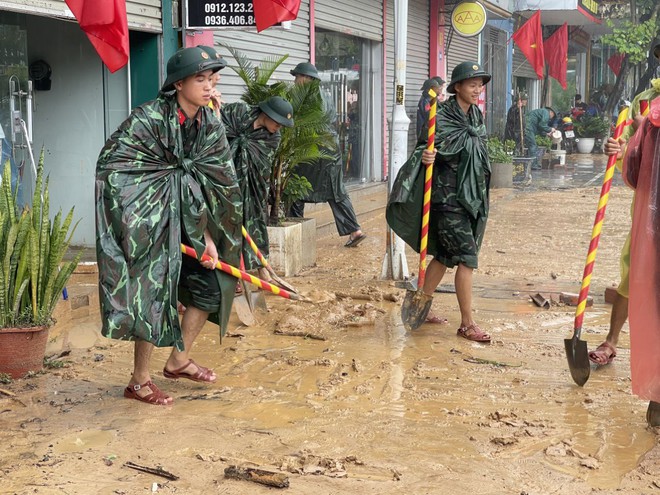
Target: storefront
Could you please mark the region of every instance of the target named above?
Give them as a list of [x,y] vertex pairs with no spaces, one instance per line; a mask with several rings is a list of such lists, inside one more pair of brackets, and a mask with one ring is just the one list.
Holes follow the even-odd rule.
[[[75,216],[80,222],[73,237],[73,244],[92,246],[95,241],[94,204],[94,178],[96,159],[106,139],[126,117],[130,111],[132,94],[128,67],[112,74],[106,69],[63,1],[24,1],[19,3],[5,1],[0,12],[0,36],[2,49],[0,53],[0,121],[3,131],[3,159],[9,151],[15,174],[20,177],[22,201],[30,204],[34,190],[34,177],[31,153],[37,162],[42,148],[44,153],[44,167],[50,178],[51,211],[66,211],[75,206]],[[127,2],[132,49],[140,52],[131,58],[145,62],[134,69],[136,75],[142,75],[138,95],[146,88],[154,95],[160,79],[157,34],[162,30],[160,0],[139,0]]]

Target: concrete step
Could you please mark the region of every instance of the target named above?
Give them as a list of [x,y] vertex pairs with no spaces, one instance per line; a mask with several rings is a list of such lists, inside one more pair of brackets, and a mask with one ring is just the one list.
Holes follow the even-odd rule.
[[96,262],[81,262],[73,273],[68,282],[66,288],[66,294],[67,298],[62,297],[57,304],[53,313],[53,317],[56,322],[50,330],[50,336],[56,337],[69,325],[80,319],[98,315],[100,312],[99,305],[98,282],[98,268]]
[[[387,183],[374,183],[372,184],[347,187],[348,192],[359,222],[363,222],[383,212],[386,206],[387,198]],[[306,204],[305,209],[305,218],[312,218],[316,219],[317,233],[318,238],[323,237],[337,233],[332,211],[328,203],[320,203],[316,204]]]

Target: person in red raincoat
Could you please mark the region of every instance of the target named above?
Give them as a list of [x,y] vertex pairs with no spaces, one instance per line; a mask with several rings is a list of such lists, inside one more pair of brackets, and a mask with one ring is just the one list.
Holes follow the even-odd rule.
[[650,401],[647,413],[647,420],[650,426],[660,426],[660,239],[660,97],[651,101],[649,116],[645,118],[628,144],[624,155],[623,176],[626,183],[635,190],[635,199],[631,237],[630,267],[629,318],[630,326],[632,391],[641,398]]

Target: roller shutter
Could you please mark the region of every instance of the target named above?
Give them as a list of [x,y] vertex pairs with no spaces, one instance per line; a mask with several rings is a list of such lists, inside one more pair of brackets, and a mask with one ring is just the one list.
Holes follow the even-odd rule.
[[[406,89],[405,100],[406,112],[411,121],[409,129],[408,152],[412,151],[416,141],[417,132],[416,127],[416,118],[417,106],[421,93],[420,89],[423,83],[429,76],[430,45],[429,36],[429,0],[410,0],[408,7],[406,66]],[[394,25],[394,0],[388,0],[386,13],[387,33],[386,45],[387,55],[386,87],[387,93],[387,119],[391,118],[392,110],[394,103],[394,46],[395,42]]]
[[316,27],[322,28],[376,41],[382,41],[382,2],[378,0],[315,0],[315,23]]
[[474,61],[480,64],[479,55],[479,37],[477,36],[467,38],[459,35],[454,32],[452,35],[448,50],[447,51],[447,73],[450,79],[453,68],[457,65],[465,61]]
[[288,54],[287,58],[274,74],[271,80],[288,81],[293,83],[293,76],[288,72],[299,63],[310,60],[309,47],[309,0],[304,0],[301,4],[297,19],[292,22],[291,29],[286,30],[279,27],[272,27],[260,33],[253,31],[229,30],[219,30],[214,32],[214,39],[216,47],[228,63],[228,67],[222,70],[219,86],[225,101],[230,102],[238,101],[245,90],[244,81],[229,67],[237,65],[236,61],[223,46],[217,46],[221,43],[226,43],[238,50],[256,65],[261,61],[270,57],[278,57]]
[[[161,9],[161,0],[127,0],[127,13],[129,29],[134,30],[152,32],[162,32]],[[0,0],[0,9],[24,13],[26,14],[65,18],[72,18],[71,12],[64,0]],[[94,0],[97,1],[107,1],[105,0]]]
[[521,51],[516,47],[514,47],[513,60],[513,76],[516,77],[536,79],[538,78],[536,73],[533,69]]

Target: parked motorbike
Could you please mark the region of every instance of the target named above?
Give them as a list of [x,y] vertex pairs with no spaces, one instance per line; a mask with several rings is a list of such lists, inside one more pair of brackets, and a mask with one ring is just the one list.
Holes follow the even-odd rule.
[[573,120],[569,116],[565,116],[562,120],[560,129],[562,133],[563,142],[564,148],[568,154],[574,153],[576,148],[575,137],[575,133],[573,124]]

